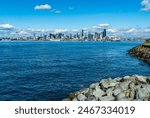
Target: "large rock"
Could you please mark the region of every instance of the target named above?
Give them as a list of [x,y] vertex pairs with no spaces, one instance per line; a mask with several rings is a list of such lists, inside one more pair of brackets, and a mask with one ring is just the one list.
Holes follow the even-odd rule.
[[101,85],[103,89],[107,89],[109,85],[109,80],[108,79],[105,79],[101,80]]
[[107,89],[113,87],[114,87],[120,83],[115,80],[112,80],[110,77],[109,79],[105,79],[101,81],[101,85],[103,89]]
[[117,85],[120,83],[113,80],[111,81],[109,81],[109,85],[108,86],[109,88],[117,86]]
[[81,93],[78,91],[74,93],[70,93],[69,96],[70,99],[73,99],[79,95]]
[[126,81],[127,81],[131,79],[131,77],[130,76],[126,76],[122,79]]
[[123,92],[124,91],[129,89],[129,83],[132,81],[126,81],[119,84],[119,85]]
[[100,84],[95,84],[95,91],[97,89],[101,89],[99,85]]
[[150,84],[150,77],[148,75],[147,79],[147,83]]
[[135,87],[135,83],[133,82],[132,81],[129,85],[129,88],[132,89]]
[[126,98],[126,93],[124,92],[119,93],[116,97],[117,101],[121,101],[119,100],[124,99]]
[[137,90],[138,89],[142,88],[142,85],[137,85],[133,88],[136,92]]
[[76,97],[71,101],[79,101]]
[[145,85],[143,88],[148,92],[150,93],[150,85]]
[[95,85],[96,83],[92,84],[91,84],[89,88],[91,89],[95,89]]
[[111,96],[103,96],[105,97],[101,97],[100,100],[101,101],[114,101],[115,99],[115,97]]
[[81,94],[80,93],[77,97],[78,100],[81,101],[85,101],[87,98],[85,95]]
[[142,83],[146,84],[147,82],[147,77],[143,76],[140,76],[136,75],[135,78],[136,76],[136,80]]
[[113,93],[114,87],[107,89],[106,92],[107,96],[113,96]]
[[89,92],[89,88],[85,88],[85,89],[80,90],[80,93],[85,95],[86,94]]
[[84,101],[97,101],[99,99],[95,98],[95,96],[91,96],[89,97]]
[[135,97],[135,90],[133,89],[131,89],[129,97],[132,99],[136,98]]
[[88,97],[92,95],[93,95],[93,93],[94,89],[89,89],[87,93],[85,93],[85,96]]
[[114,96],[116,96],[123,91],[122,90],[120,87],[117,87],[113,92]]
[[132,99],[130,98],[123,98],[118,101],[132,101]]
[[106,94],[103,90],[99,89],[97,89],[93,91],[93,95],[97,98],[101,98],[102,96]]
[[114,78],[114,81],[119,82],[123,79],[120,77],[116,77],[118,78]]
[[130,91],[132,90],[129,89],[125,91],[124,90],[126,98],[129,98],[130,94]]
[[136,95],[137,100],[138,99],[142,99],[143,100],[147,98],[149,98],[150,95],[148,90],[144,88],[139,88],[138,90],[137,88]]

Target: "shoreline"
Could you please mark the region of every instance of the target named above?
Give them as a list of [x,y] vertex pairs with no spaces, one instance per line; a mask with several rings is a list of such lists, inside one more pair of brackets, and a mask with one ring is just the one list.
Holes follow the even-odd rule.
[[150,101],[150,76],[147,77],[145,76],[134,75],[132,76],[119,77],[112,79],[113,78],[103,79],[99,82],[91,84],[88,88],[81,89],[80,91],[77,91],[73,93],[70,93],[69,96],[62,100],[65,101]]
[[131,49],[130,49],[128,53],[132,56],[138,58],[140,60],[142,60],[149,63],[150,65],[150,47],[144,46],[145,45],[140,45],[135,47]]
[[[62,100],[65,101],[150,101],[150,76],[147,77],[145,76],[134,75],[132,76],[119,77],[112,79],[113,78],[103,79],[99,82],[91,84],[88,88],[80,89],[82,90],[72,93],[70,93],[68,97]],[[132,56],[137,57],[137,58],[150,63],[150,47],[147,47],[143,45],[139,45],[129,50],[129,54]]]
[[143,40],[135,40],[137,41],[133,40],[118,40],[120,41],[112,40],[0,40],[0,42],[32,42],[30,41],[37,42],[143,42]]

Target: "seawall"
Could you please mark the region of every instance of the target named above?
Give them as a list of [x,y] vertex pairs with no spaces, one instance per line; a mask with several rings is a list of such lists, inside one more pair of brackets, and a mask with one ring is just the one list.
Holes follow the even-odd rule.
[[150,77],[141,76],[135,75],[131,76],[119,77],[112,79],[113,78],[103,79],[99,82],[92,84],[87,88],[82,89],[79,91],[72,93],[70,93],[68,97],[62,100],[65,101],[150,101]]
[[150,46],[146,46],[143,44],[144,45],[140,45],[135,47],[130,50],[129,49],[129,54],[132,56],[137,57],[139,59],[147,62],[150,63]]

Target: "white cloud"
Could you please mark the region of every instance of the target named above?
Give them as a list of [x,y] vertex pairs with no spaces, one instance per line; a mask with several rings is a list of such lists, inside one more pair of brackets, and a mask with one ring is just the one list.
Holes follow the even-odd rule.
[[109,27],[109,24],[99,24],[95,26],[93,26],[94,29],[98,29],[107,28]]
[[12,35],[17,35],[15,34],[21,35],[25,35],[30,34],[26,31],[17,31],[9,33]]
[[63,13],[61,11],[56,9],[52,9],[50,12],[58,14]]
[[17,34],[24,35],[28,34],[28,32],[26,31],[21,31]]
[[110,25],[108,24],[99,24],[100,27],[108,27]]
[[143,0],[141,3],[141,5],[144,7],[140,10],[143,11],[150,11],[150,0]]
[[35,6],[35,8],[33,9],[38,10],[51,10],[49,11],[57,14],[60,14],[61,12],[61,11],[56,9],[52,9],[52,5],[51,7],[49,4],[44,4],[46,5],[39,5]]
[[44,5],[39,5],[35,6],[35,8],[33,9],[38,10],[49,10],[53,8],[49,5],[47,4]]
[[7,24],[0,24],[0,29],[5,30],[13,29],[15,27],[13,25]]
[[148,33],[149,32],[150,34],[150,29],[146,28],[147,29],[143,29],[145,30],[143,31]]
[[57,33],[64,33],[70,31],[67,29],[56,29],[52,32]]
[[126,32],[129,33],[133,33],[137,32],[137,29],[133,28],[128,29]]
[[119,30],[115,29],[107,29],[107,32],[114,33],[115,33]]

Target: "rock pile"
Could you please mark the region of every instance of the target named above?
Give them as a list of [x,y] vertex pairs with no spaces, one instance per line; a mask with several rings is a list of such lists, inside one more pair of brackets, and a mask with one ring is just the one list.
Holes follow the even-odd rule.
[[140,45],[138,46],[137,46],[133,48],[130,50],[129,49],[129,54],[142,60],[150,63],[150,47],[144,46],[145,45]]
[[62,100],[65,101],[150,101],[150,77],[148,77],[135,75],[133,76],[126,76],[122,78],[120,77],[112,79],[113,78],[103,79],[100,82],[92,84],[87,88],[81,90],[74,93],[72,93],[66,98]]

